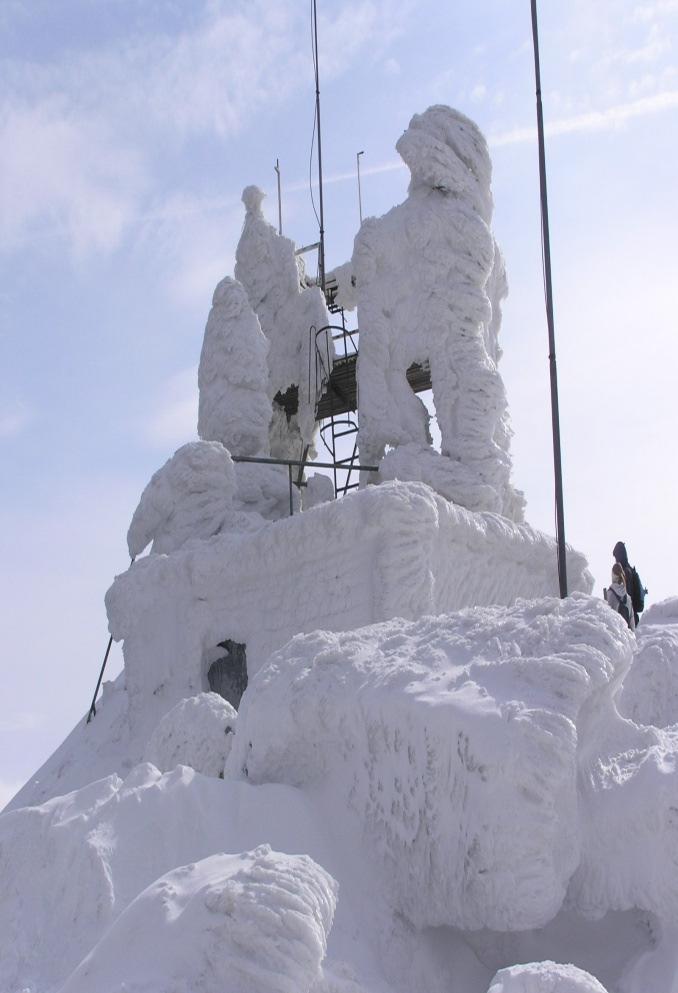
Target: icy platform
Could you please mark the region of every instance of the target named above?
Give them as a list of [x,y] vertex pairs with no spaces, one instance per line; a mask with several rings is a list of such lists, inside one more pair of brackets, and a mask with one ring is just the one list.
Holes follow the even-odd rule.
[[[208,689],[207,673],[225,641],[245,648],[248,678],[252,677],[274,651],[295,635],[319,629],[345,631],[395,617],[411,619],[477,605],[507,605],[518,599],[558,594],[555,541],[525,524],[516,524],[493,513],[473,513],[442,498],[425,484],[392,482],[364,490],[246,533],[232,533],[189,543],[170,555],[151,555],[134,563],[127,572],[117,577],[106,598],[111,633],[117,641],[122,638],[132,727],[140,714],[157,720],[181,699]],[[582,554],[568,552],[570,590],[590,592],[593,583]]]

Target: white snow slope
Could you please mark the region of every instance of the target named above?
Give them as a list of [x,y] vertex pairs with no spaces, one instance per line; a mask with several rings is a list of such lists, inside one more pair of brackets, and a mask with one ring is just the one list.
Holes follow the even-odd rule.
[[[292,638],[251,680],[235,722],[216,700],[185,701],[162,723],[151,747],[184,741],[182,755],[207,769],[206,752],[197,750],[201,707],[214,715],[214,762],[207,776],[183,765],[165,773],[144,762],[122,779],[114,774],[41,806],[17,808],[0,816],[0,948],[2,993],[110,993],[256,993],[301,990],[319,993],[571,993],[670,993],[677,960],[671,927],[678,914],[677,731],[638,726],[619,716],[614,701],[634,665],[635,638],[607,605],[582,594],[565,600],[545,599],[412,620],[394,619],[346,633],[317,632]],[[122,691],[108,692],[92,725],[107,729],[106,710]],[[235,725],[230,754],[224,752],[219,730]],[[517,968],[526,952],[540,964]]]

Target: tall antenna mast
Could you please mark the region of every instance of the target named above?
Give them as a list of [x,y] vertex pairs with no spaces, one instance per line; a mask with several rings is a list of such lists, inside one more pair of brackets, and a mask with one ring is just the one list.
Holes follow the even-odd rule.
[[556,530],[559,588],[561,599],[567,596],[567,582],[563,493],[559,413],[552,288],[549,226],[546,177],[544,133],[540,71],[537,14],[536,0],[531,0],[532,27],[535,69],[538,136],[541,210],[541,226],[547,321],[548,330],[552,419],[556,512]]
[[321,288],[325,294],[325,260],[324,227],[323,194],[321,134],[318,52],[317,17],[317,9],[316,0],[313,0],[313,30],[314,34],[313,45],[316,92],[316,115],[318,146],[319,201],[320,214],[319,219],[320,230],[319,257],[319,268]]
[[279,165],[279,159],[276,159],[276,165],[273,167],[277,175],[277,184],[278,206],[279,228],[279,235],[282,235],[282,222],[281,199],[281,177]]

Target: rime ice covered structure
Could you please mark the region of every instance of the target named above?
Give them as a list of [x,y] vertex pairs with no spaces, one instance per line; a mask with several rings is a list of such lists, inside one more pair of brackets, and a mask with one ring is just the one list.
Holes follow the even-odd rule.
[[[380,462],[388,445],[395,449],[383,461],[384,478],[420,479],[470,510],[492,510],[514,520],[522,520],[524,500],[510,482],[509,430],[505,390],[497,368],[501,301],[507,292],[504,261],[491,233],[492,200],[490,190],[491,164],[485,140],[475,124],[460,113],[438,105],[413,118],[396,147],[412,173],[407,200],[381,218],[365,220],[357,237],[351,266],[361,332],[358,365],[361,458],[365,463]],[[405,373],[412,364],[429,365],[436,414],[442,440],[440,456],[431,453],[427,409],[411,389]]]
[[[252,308],[270,345],[268,392],[274,407],[274,418],[271,428],[271,455],[282,458],[299,458],[305,446],[311,446],[316,429],[314,400],[308,394],[309,352],[312,326],[318,329],[330,324],[326,307],[319,287],[307,287],[301,257],[295,255],[295,246],[291,240],[280,235],[264,217],[261,206],[264,195],[256,186],[245,188],[242,197],[246,210],[245,224],[236,252],[235,276],[245,288]],[[277,397],[281,397],[296,386],[298,410],[289,418]]]
[[[0,816],[0,993],[99,993],[175,991],[241,993],[606,993],[674,993],[678,988],[678,837],[675,819],[678,806],[678,600],[649,609],[636,638],[606,604],[590,597],[593,582],[581,553],[567,549],[570,598],[559,600],[555,541],[522,521],[522,499],[510,482],[509,423],[497,362],[505,270],[490,230],[489,156],[476,126],[456,112],[436,106],[413,120],[397,146],[413,173],[408,199],[381,219],[364,222],[350,263],[336,271],[339,302],[359,308],[360,457],[381,460],[378,481],[338,500],[327,476],[312,475],[316,404],[305,388],[312,330],[328,322],[319,288],[309,286],[292,244],[264,220],[258,188],[248,186],[235,275],[216,285],[199,367],[199,441],[184,445],[152,476],[133,515],[127,540],[134,564],[114,581],[105,598],[110,631],[123,645],[125,671],[105,686],[94,721],[80,724]],[[443,450],[429,447],[426,412],[406,381],[413,362],[430,369]],[[294,488],[287,466],[241,460],[309,456]]]

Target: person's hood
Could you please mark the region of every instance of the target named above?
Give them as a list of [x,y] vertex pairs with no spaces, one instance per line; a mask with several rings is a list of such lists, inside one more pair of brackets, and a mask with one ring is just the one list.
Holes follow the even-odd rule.
[[620,541],[615,544],[613,551],[613,555],[616,561],[626,567],[629,565],[627,551],[624,543]]

